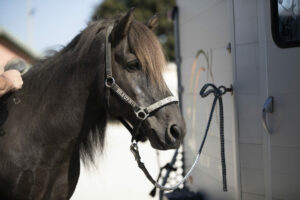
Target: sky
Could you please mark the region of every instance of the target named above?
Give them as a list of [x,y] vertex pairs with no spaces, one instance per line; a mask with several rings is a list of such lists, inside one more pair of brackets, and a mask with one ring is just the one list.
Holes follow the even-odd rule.
[[[42,55],[47,50],[55,49],[57,50],[64,46],[83,29],[85,28],[95,8],[102,0],[0,0],[0,27],[26,45],[38,54]],[[30,6],[33,12],[31,20],[28,21],[28,12]],[[32,36],[31,41],[28,35],[28,29]],[[27,27],[33,27],[30,29]]]

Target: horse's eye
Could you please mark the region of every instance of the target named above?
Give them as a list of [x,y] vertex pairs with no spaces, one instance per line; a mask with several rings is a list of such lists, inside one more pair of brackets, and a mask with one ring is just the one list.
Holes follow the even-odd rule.
[[138,60],[135,60],[128,62],[126,66],[126,70],[127,69],[130,71],[135,71],[140,69],[140,64]]

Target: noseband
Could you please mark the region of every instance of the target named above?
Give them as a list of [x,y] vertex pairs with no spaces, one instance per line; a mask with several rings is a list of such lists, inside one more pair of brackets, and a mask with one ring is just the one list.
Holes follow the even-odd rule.
[[124,90],[122,90],[116,82],[112,74],[111,57],[111,45],[110,36],[113,26],[109,26],[107,30],[106,37],[106,47],[105,45],[106,51],[106,77],[105,81],[106,95],[106,99],[108,107],[109,107],[110,90],[111,91],[113,91],[122,101],[131,106],[136,117],[138,121],[137,126],[131,125],[125,120],[126,119],[120,118],[119,119],[124,126],[131,132],[132,136],[132,142],[135,140],[139,130],[142,124],[150,115],[150,114],[159,109],[169,104],[178,102],[177,98],[173,96],[170,96],[158,101],[151,105],[146,107],[141,106],[138,104],[131,98],[127,94]]

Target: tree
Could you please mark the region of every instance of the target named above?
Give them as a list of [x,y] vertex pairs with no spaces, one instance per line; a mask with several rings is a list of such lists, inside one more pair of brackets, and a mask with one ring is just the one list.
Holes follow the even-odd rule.
[[175,59],[174,48],[174,44],[173,25],[172,21],[168,19],[168,15],[171,10],[175,4],[175,0],[105,0],[97,6],[92,16],[92,20],[96,20],[100,18],[112,18],[115,14],[120,13],[125,13],[132,7],[136,7],[134,15],[136,19],[140,21],[147,22],[150,17],[157,13],[158,13],[160,17],[159,21],[159,25],[156,29],[155,32],[159,39],[162,45],[166,55],[169,61],[174,61]]

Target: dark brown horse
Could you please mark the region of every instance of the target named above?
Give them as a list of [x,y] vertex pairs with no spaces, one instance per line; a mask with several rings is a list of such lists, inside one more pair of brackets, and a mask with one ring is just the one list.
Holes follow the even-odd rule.
[[[147,25],[136,21],[131,10],[125,16],[114,19],[97,21],[92,23],[78,35],[63,49],[51,57],[39,62],[24,75],[24,85],[23,89],[2,98],[1,112],[0,161],[0,199],[54,199],[69,199],[74,191],[80,174],[80,157],[86,162],[93,162],[93,153],[95,148],[103,148],[107,121],[116,119],[121,117],[133,126],[139,122],[130,105],[123,101],[115,93],[110,92],[109,102],[107,99],[105,81],[106,34],[108,26],[114,26],[109,37],[111,45],[111,64],[113,77],[120,87],[139,105],[148,106],[171,95],[162,77],[162,71],[165,64],[164,54],[158,41],[152,31],[157,21],[155,17],[150,19]],[[177,148],[183,139],[185,132],[185,127],[181,113],[177,104],[172,103],[153,112],[141,125],[136,140],[143,141],[149,139],[152,146],[157,149],[164,149]]]

